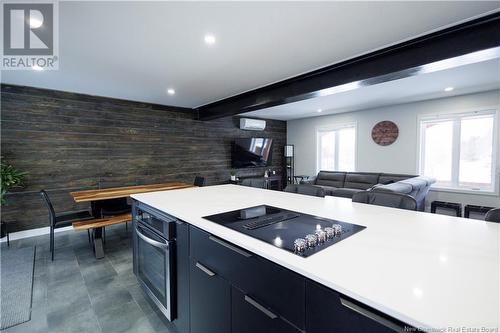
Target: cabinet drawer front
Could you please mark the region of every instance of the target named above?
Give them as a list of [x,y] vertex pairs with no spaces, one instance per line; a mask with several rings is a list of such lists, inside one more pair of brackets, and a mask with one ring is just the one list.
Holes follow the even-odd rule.
[[280,315],[301,329],[305,328],[305,279],[299,275],[247,251],[198,229],[191,226],[190,252],[192,257],[208,266],[212,270],[246,293],[254,296],[276,311]]
[[190,257],[201,262],[212,270],[217,274],[227,279],[232,283],[236,283],[242,279],[247,275],[252,256],[251,254],[239,248],[194,227],[190,227]]
[[406,327],[410,326],[388,317],[375,310],[355,302],[332,290],[308,280],[306,287],[306,332],[335,332],[364,333],[368,332],[372,333],[385,333],[404,332]]
[[281,318],[265,305],[245,294],[241,291],[234,287],[233,286],[231,291],[232,305],[232,309],[231,322],[232,332],[243,333],[288,333],[301,332]]
[[230,296],[230,286],[228,282],[220,277],[213,273],[200,262],[191,261],[190,268],[190,315],[191,333],[230,333],[230,315],[231,311]]

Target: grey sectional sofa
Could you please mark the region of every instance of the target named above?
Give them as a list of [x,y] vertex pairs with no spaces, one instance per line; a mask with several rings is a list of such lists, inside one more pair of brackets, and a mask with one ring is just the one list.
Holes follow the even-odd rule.
[[308,179],[302,182],[323,188],[326,195],[350,198],[357,192],[369,190],[375,192],[393,192],[406,194],[414,197],[417,202],[417,210],[423,211],[425,207],[425,198],[429,190],[430,185],[436,181],[431,178],[421,176],[401,174],[378,173],[362,172],[346,172],[320,171],[317,176]]

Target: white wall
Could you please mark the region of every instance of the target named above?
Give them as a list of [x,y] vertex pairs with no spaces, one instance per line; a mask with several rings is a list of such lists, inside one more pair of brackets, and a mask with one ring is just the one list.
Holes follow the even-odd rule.
[[[473,94],[390,106],[354,112],[287,121],[287,140],[289,144],[294,144],[296,155],[295,162],[296,174],[316,175],[316,128],[337,124],[353,122],[357,123],[357,171],[417,174],[417,149],[418,115],[454,112],[462,112],[493,108],[499,109],[500,103],[500,90]],[[488,195],[455,193],[433,190],[428,197],[428,201],[439,200],[500,207],[500,197]],[[382,147],[374,143],[371,137],[371,129],[378,121],[389,120],[395,122],[399,128],[399,136],[396,142],[389,146]],[[497,144],[497,176],[499,179],[500,167],[500,144]],[[500,129],[500,111],[497,115],[497,130]],[[500,183],[497,179],[497,190]]]

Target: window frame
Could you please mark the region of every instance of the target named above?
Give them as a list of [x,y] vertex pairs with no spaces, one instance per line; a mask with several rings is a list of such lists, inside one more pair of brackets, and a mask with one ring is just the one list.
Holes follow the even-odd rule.
[[[358,129],[357,122],[353,121],[347,122],[339,123],[316,127],[316,139],[315,143],[316,149],[316,174],[321,170],[321,153],[319,143],[320,145],[320,133],[325,132],[337,131],[346,128],[354,128],[355,133],[354,152],[354,168],[353,172],[357,170],[358,156]],[[337,135],[336,133],[335,156],[335,160],[336,168],[338,168],[338,151],[339,153]],[[338,170],[330,170],[333,171],[340,171]]]
[[[431,186],[431,190],[435,190],[449,192],[499,195],[498,184],[499,180],[497,177],[497,166],[498,137],[498,111],[497,107],[488,107],[479,109],[463,110],[459,112],[450,112],[435,114],[419,114],[417,118],[417,169],[419,174],[423,174],[425,159],[425,140],[423,123],[430,121],[453,121],[452,156],[452,161],[451,180],[452,186],[444,186],[436,183]],[[476,189],[468,187],[459,186],[460,154],[460,149],[461,132],[460,119],[473,116],[480,116],[482,115],[493,115],[492,155],[492,163],[491,174],[492,184],[491,188]]]

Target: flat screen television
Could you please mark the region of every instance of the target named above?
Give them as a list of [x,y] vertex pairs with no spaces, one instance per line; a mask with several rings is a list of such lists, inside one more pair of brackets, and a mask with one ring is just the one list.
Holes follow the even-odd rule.
[[272,138],[239,138],[234,141],[232,147],[232,168],[268,167],[271,163],[272,151]]

